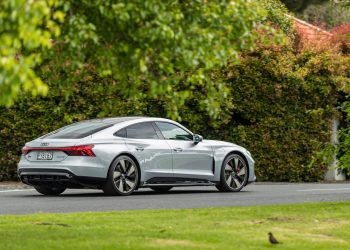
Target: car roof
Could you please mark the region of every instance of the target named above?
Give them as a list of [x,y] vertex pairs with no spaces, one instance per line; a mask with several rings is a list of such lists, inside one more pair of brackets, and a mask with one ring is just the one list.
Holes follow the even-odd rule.
[[105,123],[115,124],[120,123],[127,121],[140,119],[147,118],[149,117],[135,116],[127,116],[125,117],[118,117],[110,118],[106,118],[98,119]]
[[120,117],[102,118],[94,119],[82,121],[80,122],[101,122],[115,125],[118,124],[130,121],[134,121],[136,122],[137,120],[146,121],[166,121],[174,123],[177,123],[173,121],[165,118],[154,117],[140,116],[126,116],[124,117]]

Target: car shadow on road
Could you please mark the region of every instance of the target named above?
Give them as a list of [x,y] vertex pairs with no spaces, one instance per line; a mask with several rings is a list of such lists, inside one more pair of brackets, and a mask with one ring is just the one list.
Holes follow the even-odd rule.
[[[172,190],[165,193],[156,192],[152,190],[141,190],[135,191],[132,195],[128,196],[117,196],[105,195],[102,190],[94,190],[94,192],[87,192],[77,193],[79,192],[77,189],[76,193],[64,193],[59,196],[60,198],[79,197],[116,197],[121,198],[134,197],[161,196],[182,195],[187,194],[191,195],[192,194],[204,194],[227,195],[238,195],[241,193],[249,193],[252,191],[244,190],[243,190],[239,192],[230,192],[224,193],[226,192],[220,192],[216,190]],[[50,196],[44,196],[38,193],[39,194],[30,194],[26,195],[22,194],[17,196],[18,197],[38,197],[36,198],[45,197],[50,197]],[[52,196],[51,197],[55,197],[56,196]]]
[[165,193],[156,192],[151,190],[138,190],[140,191],[135,191],[132,195],[128,196],[117,196],[105,195],[101,190],[101,193],[64,193],[59,196],[70,197],[98,197],[133,197],[146,196],[167,195],[186,194],[190,194],[211,193],[218,193],[218,191],[214,190],[172,190]]

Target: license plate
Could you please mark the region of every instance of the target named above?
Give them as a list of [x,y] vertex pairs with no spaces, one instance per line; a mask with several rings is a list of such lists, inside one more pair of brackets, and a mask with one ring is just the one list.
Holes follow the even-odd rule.
[[39,152],[37,156],[37,160],[52,160],[53,158],[53,153],[51,152]]

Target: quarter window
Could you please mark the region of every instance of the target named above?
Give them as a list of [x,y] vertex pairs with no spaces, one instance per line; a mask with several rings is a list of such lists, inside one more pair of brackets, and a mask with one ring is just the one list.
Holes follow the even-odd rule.
[[165,139],[176,140],[193,140],[193,135],[181,128],[176,125],[170,123],[162,122],[156,122],[156,124],[160,130]]
[[122,129],[116,132],[114,135],[120,137],[124,137],[125,139],[126,135],[126,129],[124,129],[126,128]]

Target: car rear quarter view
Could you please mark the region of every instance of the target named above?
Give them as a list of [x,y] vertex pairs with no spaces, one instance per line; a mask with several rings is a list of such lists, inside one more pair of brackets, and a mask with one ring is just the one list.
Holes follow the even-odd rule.
[[193,133],[179,123],[163,118],[137,117],[118,117],[116,118],[97,119],[78,122],[62,128],[29,142],[23,147],[20,161],[18,165],[18,173],[22,182],[32,186],[40,193],[46,195],[59,195],[68,188],[87,188],[102,189],[107,195],[129,195],[139,188],[147,187],[159,192],[168,192],[172,187],[187,186],[216,186],[218,190],[225,192],[236,192],[255,180],[254,167],[254,162],[248,150],[233,143],[211,140],[203,140],[202,136]]

